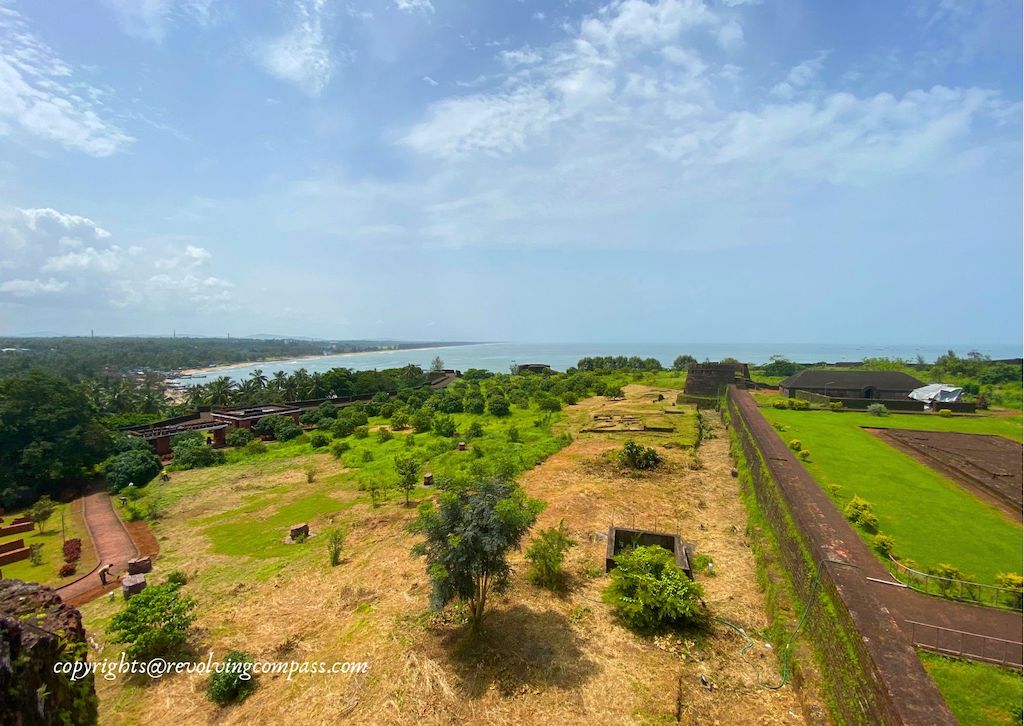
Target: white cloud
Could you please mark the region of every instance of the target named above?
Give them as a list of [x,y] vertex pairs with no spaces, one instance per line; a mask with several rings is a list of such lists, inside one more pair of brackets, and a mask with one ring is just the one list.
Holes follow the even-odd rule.
[[103,117],[102,91],[75,80],[75,70],[61,59],[49,46],[33,33],[24,18],[16,11],[0,3],[0,136],[13,135],[17,130],[98,157],[108,156],[126,147],[134,140],[114,123]]
[[813,83],[823,68],[827,52],[821,51],[813,58],[805,60],[791,69],[784,80],[772,87],[771,93],[779,98],[792,99],[799,89],[806,87]]
[[267,72],[279,79],[292,84],[308,95],[319,96],[330,81],[334,65],[324,28],[324,18],[325,0],[296,0],[295,7],[297,18],[295,25],[286,33],[259,46],[256,55],[258,60]]
[[200,25],[207,25],[211,20],[211,7],[214,0],[103,0],[103,4],[112,11],[119,26],[123,32],[131,36],[159,43],[163,40],[169,27],[181,20],[189,20]]
[[394,4],[397,9],[406,13],[414,13],[419,12],[429,14],[433,14],[435,10],[431,0],[394,0]]
[[729,21],[720,28],[717,35],[717,39],[720,46],[727,50],[732,50],[742,45],[744,40],[744,35],[741,26],[735,21]]
[[48,280],[32,279],[16,279],[0,281],[0,293],[7,293],[17,297],[29,297],[39,295],[57,293],[67,288],[67,283],[50,278]]
[[108,296],[106,302],[118,306],[129,304],[165,309],[172,306],[189,305],[209,299],[223,301],[230,298],[231,283],[208,273],[213,259],[209,251],[188,238],[168,238],[151,241],[147,244],[124,246],[109,243],[112,234],[87,217],[66,213],[50,208],[0,210],[0,249],[5,249],[3,275],[0,279],[0,304],[4,294],[21,297],[46,295],[73,305],[102,305],[102,292]]
[[424,76],[422,80],[432,87],[435,87],[439,85],[438,81],[437,81],[429,76]]

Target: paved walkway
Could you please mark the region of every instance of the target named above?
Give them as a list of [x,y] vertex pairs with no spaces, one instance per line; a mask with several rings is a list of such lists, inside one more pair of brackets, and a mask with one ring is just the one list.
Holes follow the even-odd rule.
[[[97,566],[90,572],[56,591],[67,604],[79,605],[117,587],[117,576],[126,572],[128,561],[138,556],[138,550],[115,511],[110,497],[103,491],[94,491],[83,498],[83,515],[97,553]],[[108,586],[102,586],[98,574],[101,567],[106,564],[113,564],[111,571],[113,578],[108,578]]]
[[[797,518],[816,529],[822,541],[828,541],[824,554],[831,560],[856,569],[871,594],[895,621],[908,640],[915,639],[914,645],[935,645],[946,650],[961,651],[965,657],[983,660],[1006,660],[1019,666],[1024,658],[1021,645],[1024,623],[1021,613],[968,604],[932,596],[901,586],[884,565],[868,548],[843,515],[771,427],[758,409],[754,400],[746,391],[737,391],[736,403],[742,410],[780,487],[789,492],[790,507],[798,501],[800,511],[793,512]],[[935,628],[951,629],[982,637],[973,637],[940,631]],[[1015,645],[998,643],[985,638],[1012,641]],[[910,622],[923,623],[914,627]]]

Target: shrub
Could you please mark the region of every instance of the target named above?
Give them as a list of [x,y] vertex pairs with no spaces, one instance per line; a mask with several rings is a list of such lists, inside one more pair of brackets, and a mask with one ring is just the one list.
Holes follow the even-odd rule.
[[273,414],[260,418],[252,427],[252,431],[256,434],[267,437],[274,437],[277,424],[284,418],[278,414]]
[[844,410],[844,404],[840,401],[835,401],[833,402],[829,402],[828,406],[830,410],[836,412],[840,412]]
[[75,574],[77,567],[76,563],[64,563],[61,567],[58,573],[60,577],[68,577]]
[[948,596],[955,589],[960,587],[958,583],[953,582],[953,580],[968,581],[972,578],[960,571],[957,567],[947,564],[942,563],[930,568],[926,571],[935,577],[940,578],[937,583],[941,591]]
[[506,433],[507,439],[510,443],[521,443],[521,438],[520,433],[517,427],[512,426],[508,428]]
[[226,435],[226,443],[232,447],[242,447],[246,445],[255,438],[253,432],[246,428],[232,428]]
[[692,623],[700,619],[703,591],[700,585],[690,579],[676,564],[672,553],[657,545],[636,548],[615,558],[616,566],[610,573],[610,585],[604,590],[604,600],[613,606],[624,623],[633,628],[644,630],[655,629],[666,625]]
[[617,386],[607,386],[604,391],[604,396],[609,399],[620,399],[624,398],[624,394],[622,388]]
[[253,661],[252,657],[247,653],[242,651],[231,651],[226,655],[221,670],[212,674],[207,684],[206,690],[207,696],[210,700],[220,706],[241,702],[246,698],[256,689],[258,684],[251,672]]
[[880,403],[870,404],[867,408],[867,413],[874,416],[883,417],[889,415],[889,411],[885,405]]
[[565,405],[572,406],[578,404],[578,397],[573,391],[569,391],[561,395],[561,400]]
[[871,512],[871,504],[867,501],[855,495],[844,507],[844,514],[848,520],[855,523],[859,523],[863,515]]
[[190,628],[196,617],[192,613],[196,604],[192,598],[180,594],[176,585],[165,584],[146,588],[129,599],[122,610],[113,616],[107,628],[115,643],[128,644],[124,654],[131,660],[148,660],[168,654],[186,643]]
[[366,449],[361,452],[361,461],[365,463],[371,462],[375,459],[372,450]]
[[405,446],[408,448],[413,448],[416,444],[415,434],[410,433],[404,437],[405,439]]
[[412,416],[412,425],[415,432],[420,433],[425,433],[431,431],[433,426],[433,415],[428,409],[421,409]]
[[377,429],[377,439],[379,443],[385,443],[393,439],[393,434],[390,428],[386,427],[381,427]]
[[784,409],[788,408],[786,399],[780,398],[776,398],[772,400],[772,407],[776,409]]
[[788,447],[795,452],[799,452],[802,447],[802,443],[797,439],[793,439],[788,443]]
[[350,450],[351,446],[347,441],[334,441],[330,447],[330,452],[333,457],[339,460],[344,453]]
[[448,415],[438,415],[433,421],[432,427],[435,434],[442,437],[450,438],[457,435],[457,428],[454,419]]
[[310,444],[313,449],[318,449],[323,448],[329,445],[331,440],[330,437],[323,433],[319,432],[314,432],[310,437]]
[[337,566],[341,561],[341,556],[346,535],[344,530],[340,528],[334,528],[327,533],[327,543],[330,566]]
[[391,427],[395,430],[403,430],[409,427],[410,421],[409,415],[404,411],[396,411],[391,417]]
[[302,430],[300,426],[294,422],[291,418],[285,417],[281,417],[274,429],[274,438],[280,441],[288,441],[298,437],[302,434]]
[[483,428],[480,422],[474,421],[468,428],[465,436],[468,441],[483,436]]
[[623,466],[637,470],[648,470],[653,469],[659,466],[663,463],[663,458],[652,448],[643,446],[632,440],[627,440],[623,448],[618,454],[619,463]]
[[878,532],[878,518],[873,512],[868,511],[861,514],[858,522],[864,530],[870,533]]
[[307,483],[314,483],[318,470],[315,465],[310,464],[304,467],[304,471]]
[[553,590],[560,590],[564,584],[565,576],[562,566],[569,549],[577,543],[567,535],[563,520],[561,520],[558,527],[541,530],[526,550],[526,558],[530,563],[528,578],[540,586]]
[[803,461],[810,461],[811,455],[810,451],[805,449],[801,449],[797,454],[799,459]]
[[494,416],[501,417],[509,415],[510,411],[509,400],[502,395],[492,395],[487,402],[487,408],[489,413]]
[[483,414],[485,410],[485,401],[483,397],[479,395],[471,395],[466,397],[464,404],[464,411],[468,413],[477,414]]
[[795,398],[789,398],[788,401],[788,407],[794,410],[808,410],[810,407],[810,403],[806,400]]
[[702,459],[696,451],[693,451],[687,464],[688,469],[696,471],[703,470],[704,466]]
[[153,480],[162,471],[162,465],[159,457],[150,450],[130,450],[111,457],[103,463],[103,473],[110,485],[112,491],[117,492],[131,483],[141,487]]
[[80,538],[67,539],[62,547],[63,551],[64,561],[67,563],[75,563],[81,558],[82,548],[82,542]]
[[207,445],[199,434],[186,434],[175,438],[172,442],[172,451],[174,455],[174,467],[181,469],[187,469],[202,468],[224,463],[225,459],[224,453]]
[[29,545],[29,561],[34,566],[38,566],[43,563],[42,554],[43,543],[35,543]]
[[706,575],[711,576],[717,575],[717,571],[715,570],[713,558],[709,555],[705,554],[698,554],[693,558],[692,565],[694,572],[703,571]]
[[353,432],[354,437],[358,439],[364,439],[368,437],[369,433],[368,426],[362,425],[355,428]]
[[995,578],[995,583],[997,586],[1011,591],[1003,595],[1005,603],[1015,608],[1020,609],[1024,600],[1024,579],[1021,574],[1015,573],[998,573]]
[[949,409],[942,408],[944,409],[940,409],[938,413],[942,417],[947,418],[952,416],[952,411]]
[[343,438],[351,435],[358,425],[354,419],[348,415],[344,415],[338,417],[332,424],[330,429],[332,434],[338,438]]
[[894,550],[895,541],[893,537],[885,534],[877,533],[872,540],[872,545],[877,552],[884,557],[888,557],[891,556]]
[[244,450],[246,455],[257,455],[266,453],[267,447],[265,443],[257,439],[254,439],[245,445]]
[[557,412],[561,410],[561,403],[558,398],[546,393],[542,393],[537,395],[535,399],[540,410],[550,412]]
[[183,571],[179,570],[169,572],[166,578],[166,583],[175,587],[179,587],[187,584],[187,577]]

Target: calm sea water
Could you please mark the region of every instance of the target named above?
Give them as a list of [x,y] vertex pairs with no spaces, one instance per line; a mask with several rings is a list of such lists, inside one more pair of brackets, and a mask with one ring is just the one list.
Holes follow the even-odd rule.
[[311,372],[322,372],[338,367],[365,370],[393,368],[413,363],[427,369],[435,356],[441,357],[446,367],[462,370],[477,368],[506,373],[513,363],[547,363],[557,370],[565,370],[587,356],[635,356],[656,358],[668,367],[677,355],[685,353],[702,360],[718,360],[727,356],[753,364],[767,362],[775,353],[803,363],[822,362],[856,361],[871,357],[896,357],[913,360],[920,355],[930,362],[951,348],[962,356],[974,349],[995,359],[1022,357],[1021,347],[1011,345],[947,346],[925,345],[735,344],[624,344],[602,343],[556,344],[513,343],[481,344],[423,349],[335,355],[316,358],[266,361],[193,376],[189,382],[203,383],[222,374],[237,381],[246,378],[257,367],[269,375],[280,370],[290,374],[302,367]]

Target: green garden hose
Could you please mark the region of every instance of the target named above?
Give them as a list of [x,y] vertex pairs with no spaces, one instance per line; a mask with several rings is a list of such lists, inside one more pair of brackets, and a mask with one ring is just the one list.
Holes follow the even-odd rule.
[[821,564],[819,563],[811,593],[797,626],[787,641],[782,651],[782,670],[781,681],[776,685],[763,683],[761,677],[761,667],[756,663],[747,657],[747,653],[754,647],[756,643],[743,628],[718,616],[712,616],[713,620],[717,621],[731,628],[744,637],[747,641],[740,650],[740,655],[755,671],[757,685],[770,690],[779,690],[788,683],[791,648],[794,641],[808,619],[810,611],[816,597],[821,578],[820,574]]

